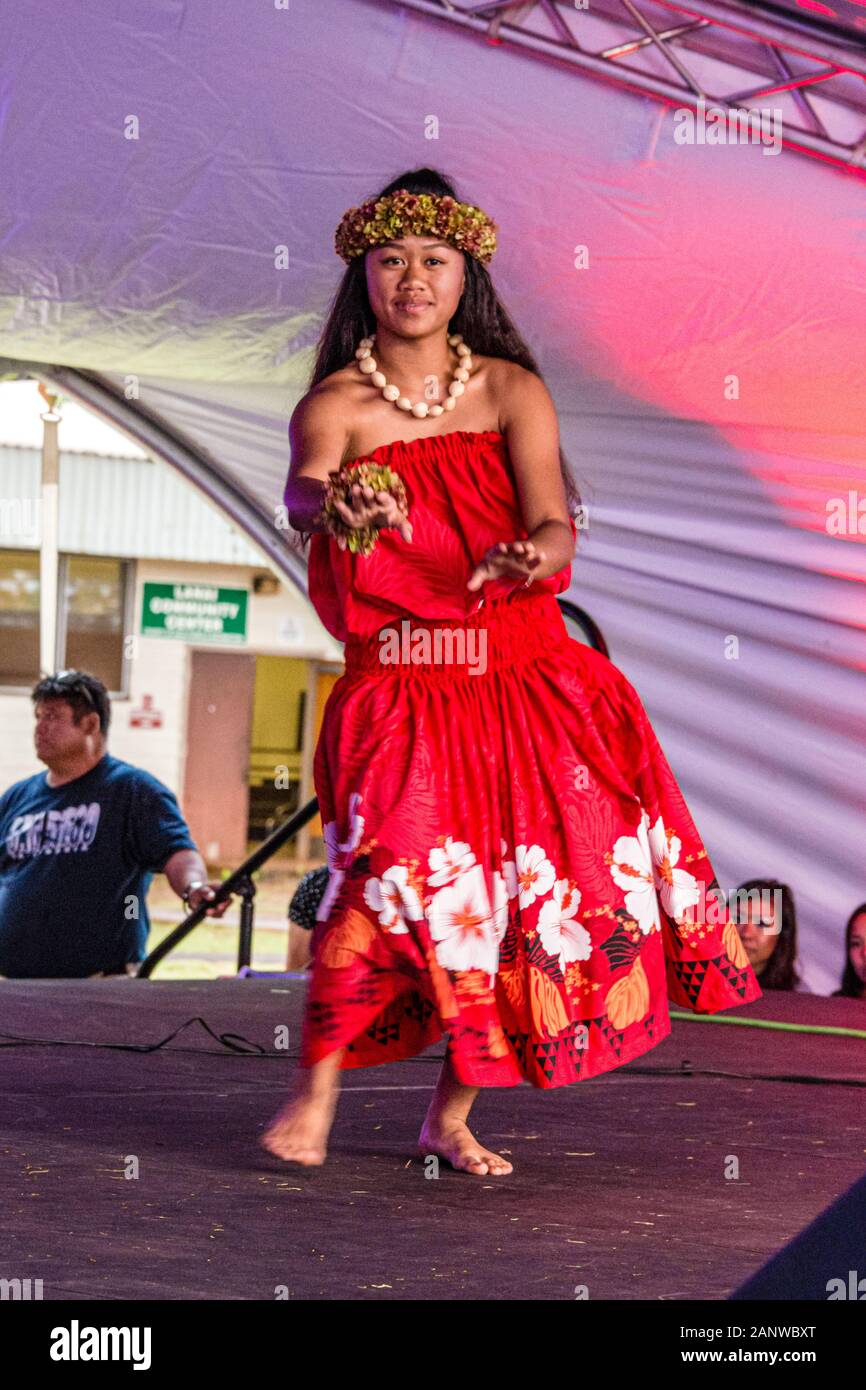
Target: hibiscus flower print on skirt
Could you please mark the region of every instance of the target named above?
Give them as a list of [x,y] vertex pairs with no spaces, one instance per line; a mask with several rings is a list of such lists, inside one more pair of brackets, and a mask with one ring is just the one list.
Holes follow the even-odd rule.
[[[555,595],[569,584],[570,568],[525,589],[505,578],[486,584],[480,597],[464,585],[487,547],[506,536],[524,536],[505,444],[498,434],[455,432],[381,450],[405,481],[410,500],[414,544],[383,531],[372,556],[355,557],[324,535],[313,536],[309,593],[327,627],[345,643],[346,669],[327,700],[314,766],[330,875],[311,940],[312,964],[300,1057],[306,1066],[344,1047],[343,1067],[366,1066],[417,1054],[446,1034],[455,1075],[465,1084],[559,1086],[608,1071],[654,1048],[670,1031],[668,1001],[707,1014],[761,997],[734,924],[712,896],[716,880],[706,851],[636,690],[606,656],[570,638]],[[462,638],[463,661],[430,661],[430,641],[445,628]],[[383,660],[385,638],[399,633],[400,660]]]

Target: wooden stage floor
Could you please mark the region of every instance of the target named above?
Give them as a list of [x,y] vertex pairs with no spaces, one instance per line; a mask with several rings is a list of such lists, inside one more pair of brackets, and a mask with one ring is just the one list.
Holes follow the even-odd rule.
[[[430,1179],[413,1147],[444,1049],[383,1067],[346,1071],[327,1164],[316,1170],[283,1163],[260,1150],[257,1138],[289,1089],[291,1057],[229,1052],[196,1023],[159,1051],[127,1050],[156,1043],[191,1018],[272,1052],[276,1029],[288,1024],[290,1053],[296,1053],[305,982],[297,979],[195,982],[103,981],[7,981],[0,983],[0,1088],[3,1233],[0,1278],[42,1279],[44,1299],[272,1300],[280,1287],[293,1299],[409,1300],[452,1299],[573,1300],[584,1284],[592,1300],[721,1300],[866,1171],[866,1041],[763,1030],[710,1021],[674,1020],[673,1034],[639,1062],[575,1086],[544,1092],[528,1087],[482,1091],[472,1115],[480,1140],[509,1153],[516,1171],[500,1180],[455,1173],[446,1164]],[[866,1004],[803,995],[771,995],[725,1016],[866,1029]]]

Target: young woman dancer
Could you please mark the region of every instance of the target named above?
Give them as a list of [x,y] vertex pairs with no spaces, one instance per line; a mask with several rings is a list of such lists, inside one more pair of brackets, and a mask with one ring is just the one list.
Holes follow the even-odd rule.
[[[313,771],[331,873],[311,941],[313,959],[295,1091],[262,1140],[271,1153],[306,1166],[323,1163],[342,1069],[407,1058],[448,1034],[446,1057],[419,1138],[419,1149],[476,1176],[508,1174],[512,1164],[480,1143],[466,1124],[478,1088],[522,1084],[549,1089],[592,1077],[642,1056],[670,1032],[667,1000],[706,1014],[756,999],[761,992],[734,927],[710,891],[716,883],[710,861],[636,691],[607,657],[569,637],[555,596],[570,584],[579,497],[560,449],[556,411],[535,363],[497,295],[486,267],[496,246],[496,224],[433,169],[396,179],[378,198],[344,214],[335,247],[348,265],[322,336],[311,388],[293,412],[287,499],[290,524],[311,538],[308,593],[324,624],[345,646],[345,671],[327,700]],[[341,467],[390,467],[370,485],[325,493],[330,473]]]

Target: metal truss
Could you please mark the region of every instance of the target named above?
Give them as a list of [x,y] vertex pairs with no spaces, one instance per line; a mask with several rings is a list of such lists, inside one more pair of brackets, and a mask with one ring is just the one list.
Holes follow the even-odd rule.
[[665,0],[585,0],[548,0],[378,0],[379,4],[424,15],[480,35],[495,44],[507,44],[675,106],[696,111],[710,106],[741,120],[746,114],[781,110],[777,127],[786,146],[863,176],[866,159],[866,39],[840,27],[817,27],[793,13],[764,12],[743,0],[692,0],[687,5]]

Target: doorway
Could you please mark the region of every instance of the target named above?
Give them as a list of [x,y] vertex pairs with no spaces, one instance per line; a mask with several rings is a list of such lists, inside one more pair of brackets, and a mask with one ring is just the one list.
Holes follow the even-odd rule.
[[237,864],[246,856],[249,809],[249,765],[256,659],[252,654],[193,650],[191,656],[183,803],[190,831],[208,864]]

